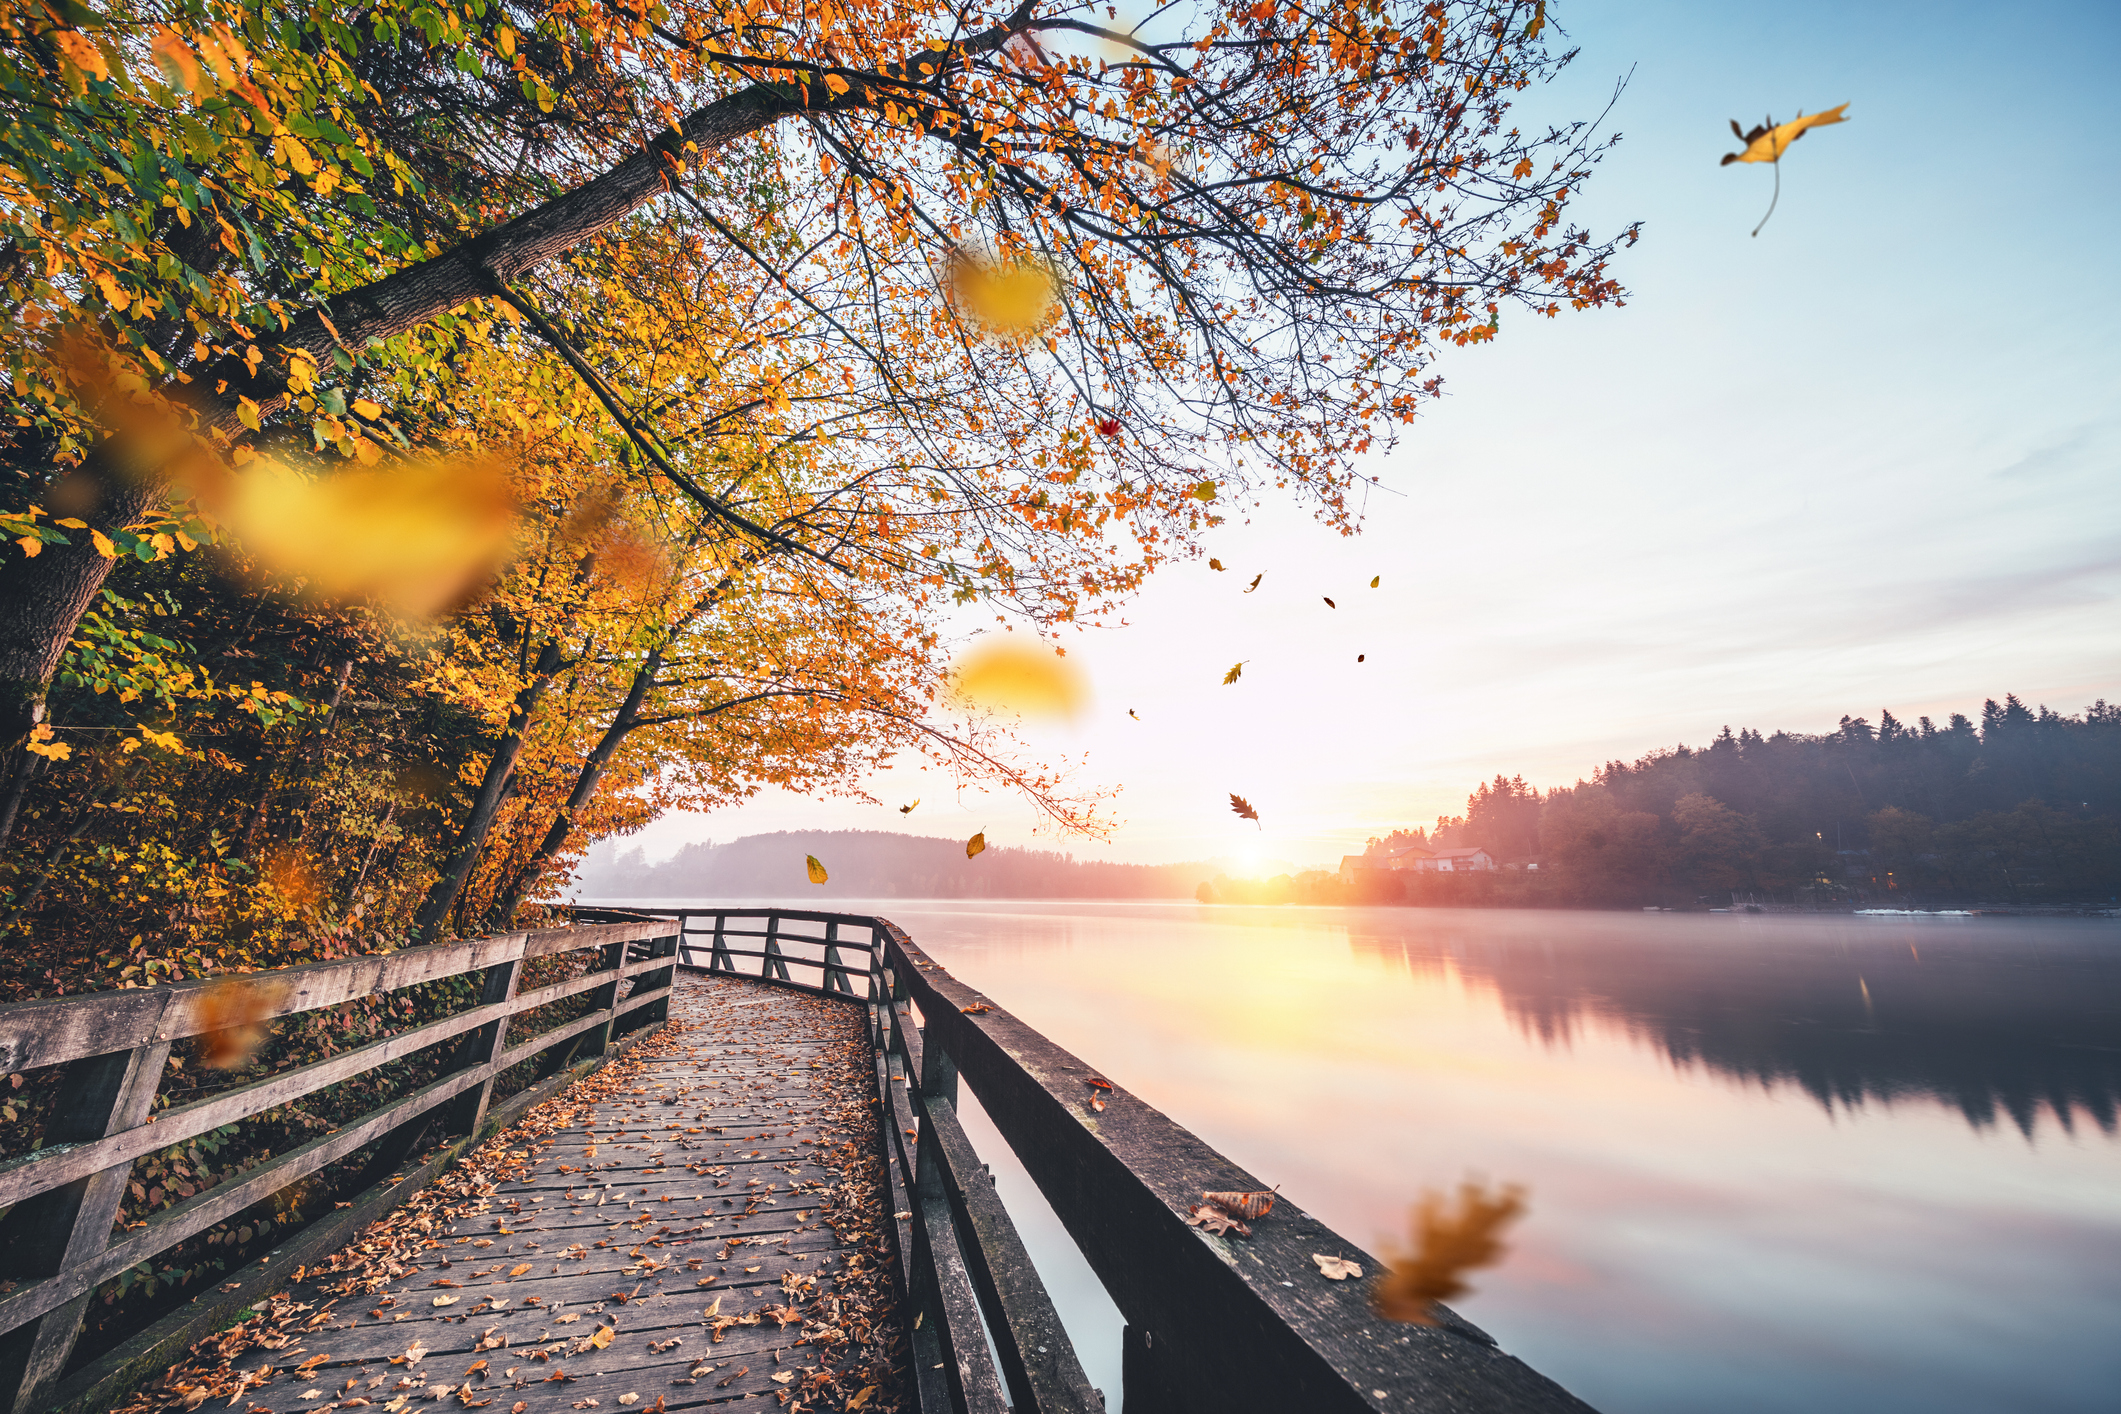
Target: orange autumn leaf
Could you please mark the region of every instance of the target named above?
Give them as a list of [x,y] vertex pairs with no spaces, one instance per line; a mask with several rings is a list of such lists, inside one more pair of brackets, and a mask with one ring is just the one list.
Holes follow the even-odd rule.
[[508,1274],[510,1278],[516,1277],[524,1274],[532,1270],[532,1264],[528,1263],[521,1263],[512,1268]]
[[1209,1191],[1202,1194],[1203,1201],[1215,1203],[1245,1219],[1255,1221],[1267,1215],[1275,1204],[1278,1188],[1260,1191]]
[[614,1333],[612,1327],[599,1327],[589,1338],[589,1343],[593,1348],[602,1349],[609,1347],[614,1337]]
[[194,1017],[203,1029],[197,1040],[199,1065],[209,1069],[230,1069],[243,1065],[270,1034],[268,1019],[275,1014],[288,993],[285,982],[252,981],[246,978],[227,977],[210,984],[195,1001]]
[[205,79],[205,70],[198,56],[174,29],[164,26],[157,34],[150,47],[151,57],[170,86],[189,92],[200,92]]
[[814,855],[807,855],[806,860],[806,871],[809,881],[816,885],[823,885],[829,881],[829,875],[826,869]]
[[1240,818],[1260,824],[1260,817],[1255,809],[1241,796],[1231,792],[1229,797],[1231,808]]
[[967,842],[965,850],[968,859],[974,857],[983,852],[987,847],[983,831],[972,836]]
[[1440,1193],[1426,1193],[1410,1212],[1412,1249],[1387,1255],[1387,1268],[1371,1292],[1373,1308],[1385,1319],[1427,1325],[1435,1324],[1434,1304],[1467,1292],[1465,1273],[1497,1262],[1505,1251],[1499,1232],[1525,1212],[1524,1189],[1511,1184],[1492,1194],[1481,1183],[1462,1183],[1455,1210]]

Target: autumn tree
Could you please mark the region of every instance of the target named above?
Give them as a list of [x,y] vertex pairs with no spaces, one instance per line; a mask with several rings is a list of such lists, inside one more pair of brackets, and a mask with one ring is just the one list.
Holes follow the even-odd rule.
[[[1491,337],[1506,301],[1543,313],[1612,300],[1607,243],[1565,226],[1563,209],[1597,156],[1582,125],[1528,134],[1508,125],[1511,99],[1567,59],[1546,49],[1543,5],[1221,6],[1120,31],[1084,5],[975,9],[596,5],[526,15],[500,8],[222,6],[9,12],[6,61],[10,370],[17,533],[25,548],[0,577],[1,663],[18,739],[39,716],[52,672],[117,553],[159,554],[194,510],[198,462],[284,419],[360,456],[387,430],[344,409],[368,379],[453,358],[517,282],[632,216],[690,213],[777,283],[914,411],[932,350],[953,347],[990,396],[961,404],[950,436],[909,429],[933,492],[982,499],[997,523],[1071,522],[1092,509],[1185,527],[1261,482],[1305,489],[1337,517],[1352,457],[1417,407],[1436,346]],[[408,46],[555,110],[576,55],[600,56],[599,110],[560,134],[526,121],[515,164],[555,193],[514,212],[456,206],[452,231],[390,202],[423,181],[368,74]],[[748,155],[779,173],[798,167],[832,188],[789,255],[759,248],[719,211],[711,177]],[[1050,307],[1016,320],[1006,357],[975,350],[978,319],[940,293],[964,262],[1050,280]],[[141,430],[140,402],[178,410],[200,446]],[[1010,586],[1003,542],[976,541],[966,576]],[[695,482],[684,491],[736,536],[765,531]],[[831,260],[840,295],[821,301],[804,262]],[[496,183],[494,201],[528,200],[522,184]]]

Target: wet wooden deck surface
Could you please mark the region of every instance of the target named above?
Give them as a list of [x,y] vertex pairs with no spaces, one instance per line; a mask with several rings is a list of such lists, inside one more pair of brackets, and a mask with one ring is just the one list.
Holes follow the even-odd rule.
[[495,1414],[678,1409],[769,1395],[777,1408],[888,1410],[902,1406],[904,1341],[891,1312],[871,1054],[860,1009],[748,982],[681,974],[668,1027],[491,1142],[509,1146],[510,1175],[424,1212],[404,1208],[292,1289],[294,1348],[253,1350],[232,1359],[237,1372],[276,1371],[235,1406],[253,1411],[492,1407]]

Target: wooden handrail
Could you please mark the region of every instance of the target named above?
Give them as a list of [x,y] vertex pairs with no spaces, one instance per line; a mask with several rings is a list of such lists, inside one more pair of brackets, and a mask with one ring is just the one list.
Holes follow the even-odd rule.
[[[0,1253],[10,1276],[29,1280],[0,1299],[0,1414],[30,1414],[46,1402],[77,1340],[87,1302],[99,1284],[370,1145],[380,1145],[369,1172],[386,1173],[403,1162],[438,1117],[450,1133],[475,1134],[486,1116],[497,1076],[524,1060],[589,1035],[587,1049],[601,1055],[624,1029],[665,1019],[677,961],[678,932],[665,920],[645,919],[600,925],[541,930],[256,973],[0,1006],[0,1071],[62,1066],[61,1095],[41,1148],[0,1165]],[[483,978],[477,1005],[350,1051],[155,1115],[151,1109],[173,1042],[207,1033],[233,1010],[261,1022],[330,1007],[349,1000],[473,973]],[[459,1045],[452,1070],[426,1085],[154,1214],[115,1243],[111,1233],[135,1159],[272,1109],[453,1038]],[[603,952],[600,967],[520,995],[517,986],[525,960],[587,949]],[[510,1019],[593,988],[591,1014],[509,1046]],[[251,993],[230,1004],[229,989]]]

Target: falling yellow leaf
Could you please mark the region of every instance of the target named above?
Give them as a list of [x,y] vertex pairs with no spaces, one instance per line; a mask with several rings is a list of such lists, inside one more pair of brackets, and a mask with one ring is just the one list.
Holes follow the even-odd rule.
[[1263,579],[1263,572],[1260,572],[1248,586],[1244,592],[1249,594],[1258,588]]
[[1227,671],[1222,681],[1222,685],[1230,685],[1236,682],[1241,678],[1244,662],[1240,661]]
[[1463,1274],[1498,1260],[1505,1250],[1498,1233],[1525,1211],[1523,1189],[1512,1184],[1491,1195],[1483,1185],[1470,1182],[1461,1185],[1457,1210],[1452,1212],[1442,1194],[1426,1193],[1409,1215],[1414,1250],[1400,1254],[1387,1253],[1388,1270],[1371,1292],[1376,1313],[1388,1319],[1426,1325],[1435,1324],[1434,1304],[1468,1291]]
[[899,807],[899,813],[904,814],[910,814],[920,803],[920,799],[916,798],[913,802],[905,806]]
[[260,569],[303,581],[309,590],[336,601],[372,598],[406,617],[426,617],[459,604],[497,571],[514,548],[518,509],[501,467],[493,460],[434,460],[312,478],[261,457],[227,487],[221,516]]
[[984,851],[987,847],[983,832],[974,834],[968,841],[965,848],[967,858],[973,857]]
[[1776,125],[1771,120],[1748,130],[1742,130],[1736,120],[1731,121],[1732,131],[1748,145],[1743,152],[1724,155],[1720,165],[1735,163],[1777,162],[1790,146],[1812,128],[1848,121],[1843,114],[1849,103],[1844,103],[1823,112],[1801,116],[1789,122]]
[[1057,280],[1049,265],[1030,258],[992,264],[964,254],[954,254],[950,266],[951,284],[958,299],[992,338],[1017,339],[1038,333],[1058,315]]
[[380,404],[368,399],[354,399],[350,405],[353,412],[367,421],[374,421],[382,417],[384,410]]
[[1374,576],[1370,583],[1370,587],[1374,589],[1380,587],[1381,575],[1379,576]]
[[193,92],[201,90],[204,78],[204,69],[197,55],[174,29],[164,25],[151,44],[151,57],[171,87]]
[[966,705],[1014,712],[1027,717],[1073,719],[1088,705],[1089,689],[1082,672],[1052,650],[999,637],[973,646],[958,662],[953,671],[955,696]]

